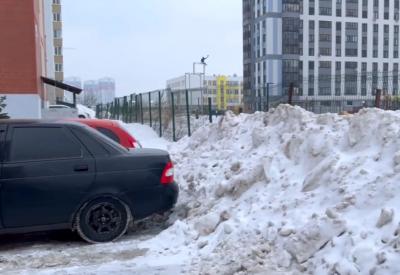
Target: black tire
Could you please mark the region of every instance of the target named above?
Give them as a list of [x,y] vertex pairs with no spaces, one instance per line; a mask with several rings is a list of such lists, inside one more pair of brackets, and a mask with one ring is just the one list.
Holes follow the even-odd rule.
[[129,208],[125,204],[118,200],[110,197],[102,197],[94,200],[84,205],[78,213],[76,219],[76,229],[81,238],[90,243],[100,243],[111,242],[116,240],[126,233],[131,219]]
[[83,115],[79,115],[78,118],[85,119],[87,118]]

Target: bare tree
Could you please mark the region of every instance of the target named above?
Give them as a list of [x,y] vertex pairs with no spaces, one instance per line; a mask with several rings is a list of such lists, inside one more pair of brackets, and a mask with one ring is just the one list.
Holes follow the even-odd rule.
[[91,92],[89,92],[85,91],[83,97],[83,105],[90,106],[90,107],[93,106],[97,105],[98,98],[97,97],[95,93]]
[[3,111],[6,106],[5,99],[6,101],[6,96],[2,96],[1,98],[0,96],[0,119],[5,119],[9,118],[8,114],[7,113],[3,113]]

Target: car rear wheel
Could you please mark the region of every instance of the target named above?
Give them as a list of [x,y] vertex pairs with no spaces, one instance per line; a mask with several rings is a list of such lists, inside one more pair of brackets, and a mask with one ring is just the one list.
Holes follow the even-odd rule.
[[127,232],[130,220],[130,212],[128,207],[120,201],[113,198],[106,197],[104,198],[99,198],[92,201],[83,206],[79,212],[76,219],[76,228],[79,235],[88,242],[93,243],[101,243],[115,241]]

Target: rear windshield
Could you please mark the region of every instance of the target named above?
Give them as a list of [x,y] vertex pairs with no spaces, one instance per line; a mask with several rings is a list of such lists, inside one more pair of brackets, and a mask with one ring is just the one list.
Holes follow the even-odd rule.
[[78,125],[83,127],[81,128],[85,128],[83,129],[92,133],[96,138],[97,139],[105,143],[113,148],[119,152],[123,153],[128,151],[127,149],[118,143],[107,137],[101,133],[94,129],[86,125],[80,124]]
[[120,140],[118,136],[112,131],[106,128],[100,127],[95,128],[101,133],[114,141],[120,144]]

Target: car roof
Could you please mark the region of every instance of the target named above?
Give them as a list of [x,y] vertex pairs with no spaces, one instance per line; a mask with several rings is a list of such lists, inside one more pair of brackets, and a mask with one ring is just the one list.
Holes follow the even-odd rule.
[[68,120],[71,121],[78,122],[94,126],[101,126],[106,127],[115,126],[119,127],[119,126],[115,121],[106,119],[78,119],[73,118]]
[[73,121],[50,120],[43,119],[0,119],[0,125],[18,124],[31,125],[57,125],[67,125],[65,124],[71,125],[82,126],[82,125]]

